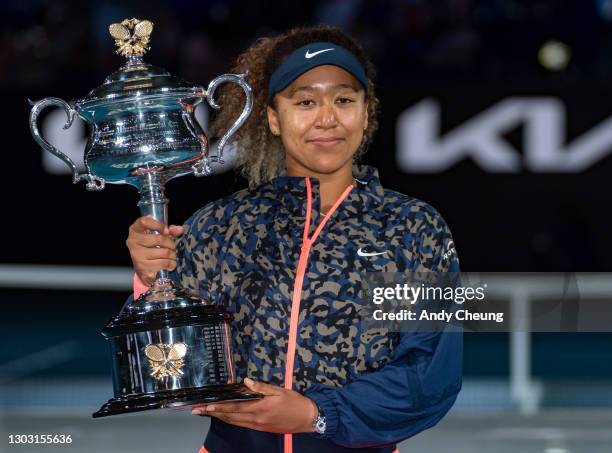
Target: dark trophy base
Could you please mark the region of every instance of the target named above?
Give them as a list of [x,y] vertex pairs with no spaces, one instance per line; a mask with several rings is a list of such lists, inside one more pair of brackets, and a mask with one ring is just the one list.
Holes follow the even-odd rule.
[[114,415],[148,410],[168,408],[177,408],[194,405],[215,403],[229,401],[241,401],[261,399],[264,395],[251,391],[243,384],[229,384],[225,385],[214,385],[198,388],[163,391],[152,394],[143,394],[120,398],[112,398],[91,416],[97,418]]

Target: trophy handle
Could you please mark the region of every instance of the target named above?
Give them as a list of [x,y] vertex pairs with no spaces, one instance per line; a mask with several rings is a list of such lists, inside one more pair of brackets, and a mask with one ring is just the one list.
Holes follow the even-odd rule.
[[206,97],[209,104],[215,109],[219,109],[220,107],[214,99],[214,92],[219,85],[226,82],[232,82],[237,84],[244,90],[246,98],[245,107],[235,122],[221,138],[217,146],[217,158],[221,161],[223,149],[231,137],[242,125],[246,120],[252,110],[253,98],[251,86],[244,80],[249,71],[243,74],[224,74],[215,78],[210,82],[206,91]]
[[86,186],[87,190],[99,191],[103,189],[105,185],[104,179],[98,177],[88,172],[85,174],[79,174],[76,166],[72,160],[65,154],[45,140],[40,133],[37,124],[37,119],[41,111],[50,106],[56,106],[61,108],[66,112],[67,120],[62,129],[68,129],[72,123],[76,112],[63,100],[59,98],[49,97],[36,102],[29,100],[28,101],[32,107],[29,120],[31,132],[36,142],[40,145],[43,150],[47,151],[56,156],[66,163],[72,171],[72,180],[75,184],[82,180],[86,180]]
[[203,157],[191,166],[194,175],[199,177],[208,175],[212,173],[212,170],[209,164],[208,149],[208,140],[203,130],[195,118],[194,111],[195,113],[195,106],[191,104],[182,102],[183,109],[182,116],[184,123],[193,136],[197,137],[201,146]]

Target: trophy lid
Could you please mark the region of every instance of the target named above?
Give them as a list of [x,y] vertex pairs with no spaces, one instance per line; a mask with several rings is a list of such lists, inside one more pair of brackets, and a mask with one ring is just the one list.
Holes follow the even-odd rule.
[[85,107],[90,108],[97,105],[110,104],[122,100],[128,99],[132,100],[145,98],[151,96],[156,97],[160,95],[169,97],[203,95],[204,89],[172,75],[166,70],[143,61],[142,56],[148,49],[149,37],[153,29],[153,23],[147,20],[127,19],[119,23],[109,25],[109,31],[117,46],[117,53],[127,58],[127,63],[107,77],[102,85],[94,89],[86,96],[77,102],[77,107]]

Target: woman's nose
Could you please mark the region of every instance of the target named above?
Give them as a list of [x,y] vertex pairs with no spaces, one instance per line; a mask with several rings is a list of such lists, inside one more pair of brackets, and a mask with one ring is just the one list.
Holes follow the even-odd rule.
[[336,127],[337,123],[337,119],[335,110],[333,104],[328,103],[324,103],[319,109],[317,117],[317,122],[316,126],[324,128]]

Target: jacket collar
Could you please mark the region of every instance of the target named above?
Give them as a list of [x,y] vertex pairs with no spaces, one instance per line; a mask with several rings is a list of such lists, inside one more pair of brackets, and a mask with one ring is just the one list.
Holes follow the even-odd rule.
[[357,181],[358,184],[355,193],[359,194],[365,207],[376,209],[382,207],[384,204],[385,192],[380,182],[378,171],[375,167],[364,165],[359,165],[355,164],[353,167],[353,176]]
[[[353,164],[353,176],[357,181],[357,185],[338,208],[334,216],[343,217],[355,214],[357,209],[363,211],[377,209],[384,205],[384,190],[380,182],[377,169],[367,165]],[[281,204],[280,208],[292,217],[306,218],[307,198],[305,177],[299,176],[278,176],[260,187],[261,195],[276,200]],[[320,210],[320,183],[319,179],[311,177],[312,205],[313,215]]]

